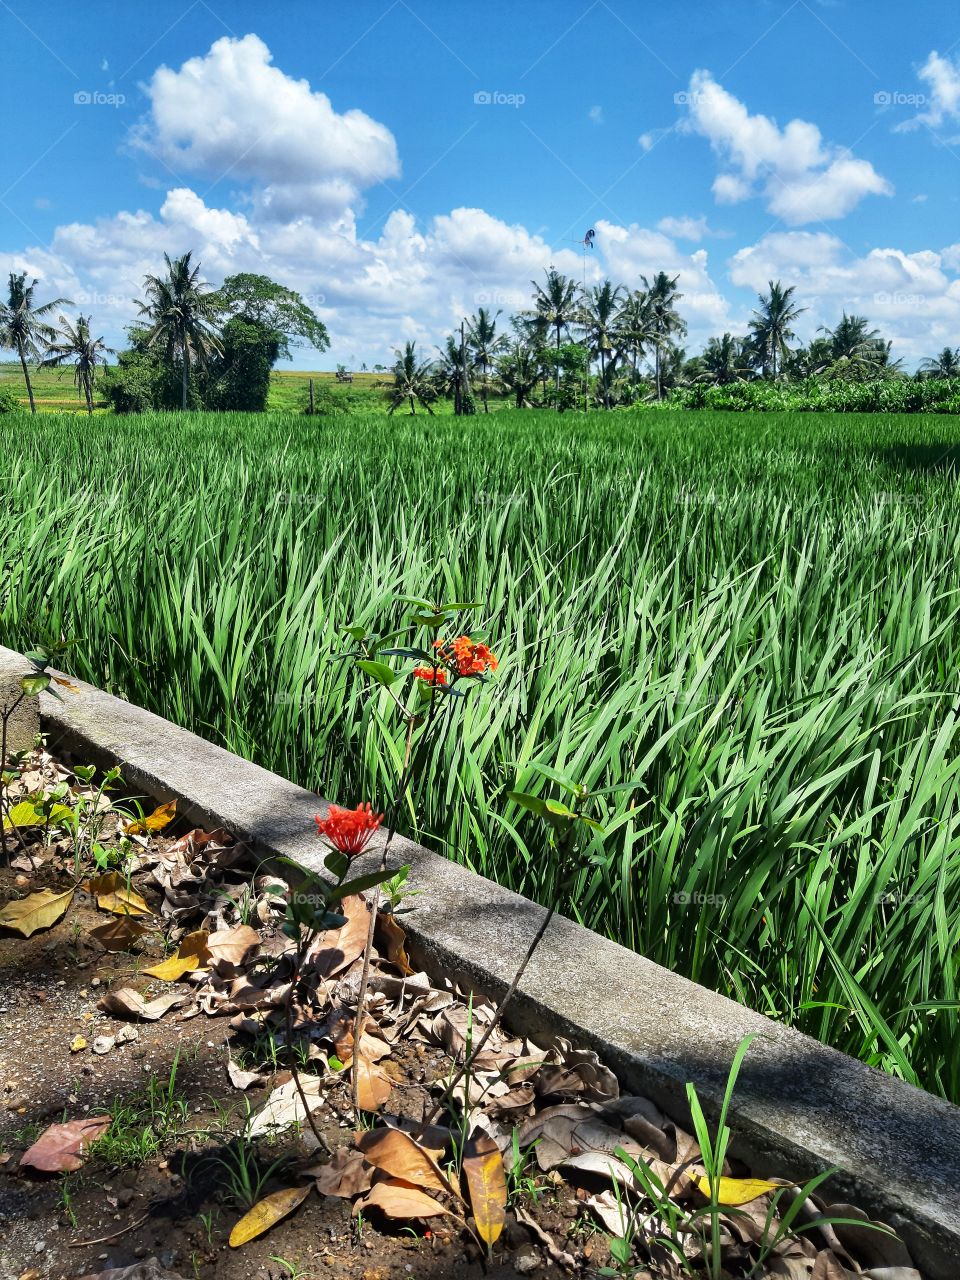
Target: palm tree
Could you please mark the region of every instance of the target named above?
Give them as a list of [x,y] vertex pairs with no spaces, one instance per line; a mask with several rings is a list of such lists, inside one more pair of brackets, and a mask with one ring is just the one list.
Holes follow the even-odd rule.
[[749,325],[764,374],[776,381],[778,374],[778,357],[782,366],[789,353],[788,343],[796,337],[790,326],[805,309],[796,307],[792,301],[795,290],[794,286],[783,288],[780,282],[768,281],[769,292],[767,296],[759,295],[759,308],[755,310]]
[[535,347],[517,340],[512,348],[498,360],[496,368],[497,378],[508,394],[512,396],[517,409],[533,407],[532,394],[540,379],[542,366]]
[[830,345],[830,363],[819,371],[829,377],[858,381],[888,374],[900,362],[892,362],[890,358],[892,344],[883,340],[878,330],[869,328],[869,322],[865,316],[848,315],[844,312],[838,325],[832,330],[822,325],[820,330]]
[[171,363],[180,360],[182,381],[182,409],[187,410],[191,359],[203,367],[211,353],[220,353],[221,349],[214,327],[218,313],[217,295],[199,278],[199,265],[191,267],[192,253],[188,252],[174,261],[165,253],[166,272],[164,276],[147,276],[145,280],[146,301],[140,304],[140,314],[147,319],[149,326],[145,341],[147,348],[160,342],[166,349],[167,356]]
[[390,415],[405,401],[409,401],[411,414],[416,414],[416,404],[418,400],[432,417],[433,411],[430,404],[437,394],[432,379],[432,366],[430,361],[418,361],[415,350],[415,342],[407,341],[402,352],[398,348],[395,352],[396,360],[392,371],[394,380],[391,396]]
[[749,361],[745,352],[743,340],[725,332],[721,338],[711,337],[698,361],[698,371],[695,380],[713,385],[726,385],[745,381],[750,371]]
[[[558,352],[562,344],[562,333],[578,319],[578,305],[577,301],[578,287],[574,280],[563,275],[551,265],[546,272],[546,285],[542,286],[531,280],[535,290],[533,316],[543,327],[555,330],[556,346]],[[556,389],[559,394],[560,380],[560,370],[558,362],[556,372]]]
[[663,350],[671,342],[673,335],[686,333],[686,326],[676,310],[675,303],[683,297],[677,291],[678,276],[671,279],[665,272],[658,272],[650,283],[645,276],[641,277],[646,296],[649,315],[650,338],[655,350],[655,369],[656,397],[658,401],[662,399],[663,387]]
[[7,304],[0,304],[0,346],[16,351],[20,360],[27,391],[31,413],[36,414],[36,407],[27,364],[27,358],[36,359],[41,355],[41,343],[46,344],[55,334],[55,328],[41,319],[59,305],[70,305],[69,300],[58,298],[39,306],[33,304],[34,291],[38,282],[35,278],[28,286],[25,272],[9,274]]
[[920,369],[924,377],[943,379],[952,378],[960,376],[960,351],[946,347],[936,357],[927,359],[921,362]]
[[645,351],[646,346],[653,341],[653,333],[651,313],[648,295],[642,290],[634,290],[629,293],[616,321],[618,341],[622,348],[630,357],[634,384],[638,379],[638,364]]
[[622,286],[613,286],[610,280],[606,279],[585,294],[582,317],[582,321],[592,357],[598,355],[600,363],[602,396],[605,409],[610,407],[607,368],[607,359],[614,351],[617,334],[617,325],[621,311]]
[[106,355],[116,353],[105,345],[102,337],[92,338],[90,328],[90,318],[80,315],[75,326],[64,316],[59,317],[60,329],[48,343],[42,366],[47,367],[61,367],[69,363],[74,364],[74,380],[79,394],[83,392],[89,415],[93,414],[93,392],[97,366],[107,364]]
[[504,336],[496,334],[496,321],[501,312],[491,316],[490,312],[481,305],[476,316],[470,318],[467,322],[467,340],[471,353],[473,367],[480,370],[482,382],[482,397],[485,413],[489,413],[488,400],[488,370],[505,346],[506,340]]

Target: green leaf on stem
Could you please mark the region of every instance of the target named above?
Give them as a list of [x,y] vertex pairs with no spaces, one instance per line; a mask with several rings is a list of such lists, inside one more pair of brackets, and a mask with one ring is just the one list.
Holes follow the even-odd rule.
[[21,679],[21,690],[25,696],[37,696],[49,687],[51,680],[50,674],[42,673],[25,676]]
[[[359,893],[383,883],[392,878],[397,873],[391,870],[385,869],[354,878],[340,885],[330,889],[330,901],[335,902],[346,896]],[[409,865],[400,871],[409,871]]]
[[390,687],[399,676],[386,664],[366,659],[359,659],[356,664],[359,669],[372,678],[383,687]]

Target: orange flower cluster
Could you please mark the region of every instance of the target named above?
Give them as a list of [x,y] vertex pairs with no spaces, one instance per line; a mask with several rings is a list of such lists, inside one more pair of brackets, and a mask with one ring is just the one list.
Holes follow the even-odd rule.
[[460,676],[482,675],[487,670],[496,670],[498,663],[496,657],[486,645],[474,641],[468,636],[463,635],[451,641],[440,640],[434,641],[434,647],[438,650],[440,659]]
[[371,803],[362,803],[354,810],[331,805],[325,818],[315,817],[319,835],[325,836],[337,850],[350,857],[359,855],[367,846],[374,833],[382,823],[383,814],[373,814]]
[[415,677],[428,684],[445,686],[448,682],[447,672],[441,668],[437,668],[423,666],[414,668],[413,674]]

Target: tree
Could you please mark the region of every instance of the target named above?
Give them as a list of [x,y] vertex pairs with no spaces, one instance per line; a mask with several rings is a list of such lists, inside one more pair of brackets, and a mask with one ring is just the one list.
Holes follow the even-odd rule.
[[227,313],[252,323],[257,323],[274,332],[278,340],[278,358],[289,359],[291,346],[307,345],[319,351],[325,351],[330,344],[327,328],[298,293],[263,275],[251,273],[241,273],[226,278],[213,299],[217,307]]
[[[578,317],[579,310],[577,299],[578,286],[574,280],[565,276],[552,266],[547,269],[545,287],[531,280],[535,290],[533,319],[545,329],[552,329],[555,333],[557,352],[561,348],[563,330],[568,330]],[[561,370],[559,360],[556,364],[556,389],[559,394]]]
[[533,407],[532,395],[541,377],[541,362],[535,349],[530,345],[517,340],[511,349],[497,360],[496,375],[502,387],[513,398],[516,409]]
[[923,377],[942,379],[960,377],[960,351],[946,347],[936,357],[927,359],[921,362],[920,371]]
[[642,290],[634,290],[629,293],[616,320],[618,342],[630,358],[634,384],[639,379],[638,365],[647,345],[653,341],[653,329],[651,311],[648,295]]
[[438,394],[451,398],[454,403],[454,411],[457,416],[472,415],[477,411],[469,382],[465,346],[459,334],[448,334],[442,348],[438,348],[438,358],[433,367],[433,376]]
[[604,406],[609,409],[610,403],[607,376],[607,362],[614,351],[618,323],[621,311],[622,287],[614,285],[607,279],[585,294],[581,320],[592,357],[599,357],[601,374],[601,389]]
[[694,380],[712,385],[727,385],[745,381],[750,373],[750,365],[748,355],[744,349],[744,341],[725,332],[721,338],[714,337],[710,338],[702,354],[696,362],[697,367]]
[[90,327],[90,318],[79,315],[75,326],[64,316],[59,317],[59,328],[48,342],[42,364],[46,367],[62,367],[72,362],[74,369],[74,381],[79,394],[83,393],[89,416],[93,413],[93,393],[98,365],[107,365],[106,356],[116,354],[114,350],[106,346],[102,337],[92,338]]
[[749,324],[757,357],[764,375],[775,381],[778,375],[778,357],[782,365],[789,353],[788,343],[796,337],[791,326],[805,309],[796,307],[793,302],[794,286],[783,288],[780,282],[768,281],[769,292],[767,296],[759,295],[759,306]]
[[663,370],[665,349],[670,346],[674,334],[686,334],[686,326],[674,306],[683,296],[677,292],[678,277],[671,278],[664,272],[658,272],[650,282],[645,276],[641,276],[646,298],[649,320],[649,340],[654,347],[656,400],[662,400],[664,385]]
[[174,261],[165,253],[166,276],[146,276],[145,283],[146,301],[140,304],[140,313],[147,321],[146,346],[162,346],[171,365],[179,359],[181,374],[181,409],[187,410],[192,360],[202,369],[212,354],[221,350],[215,327],[220,308],[216,295],[199,277],[199,265],[191,267],[192,253],[188,252]]
[[415,414],[418,400],[432,417],[431,402],[435,399],[436,393],[432,380],[432,367],[429,361],[418,361],[415,349],[415,342],[407,341],[402,351],[395,350],[396,360],[392,371],[394,382],[391,392],[391,404],[388,412],[391,416],[404,401],[409,401],[411,414]]
[[204,407],[221,411],[263,412],[267,406],[271,370],[278,357],[280,337],[271,326],[236,315],[231,317],[223,327],[220,352],[213,354],[208,362],[201,385],[201,399]]
[[31,414],[37,412],[26,358],[39,359],[41,355],[41,344],[46,344],[55,336],[56,330],[41,318],[58,306],[71,305],[66,298],[58,298],[38,306],[34,306],[34,291],[38,282],[35,278],[28,286],[25,272],[9,274],[7,303],[0,305],[0,346],[16,351],[21,364],[30,406]]
[[488,398],[488,370],[504,347],[505,339],[503,335],[498,336],[496,332],[496,321],[500,314],[499,310],[494,316],[481,305],[476,316],[470,318],[467,322],[467,340],[472,358],[473,367],[479,370],[481,375],[482,397],[485,413],[489,413]]
[[896,365],[890,359],[891,344],[883,340],[878,330],[869,328],[869,322],[865,316],[849,315],[845,311],[838,325],[833,330],[821,325],[819,332],[823,333],[829,344],[829,362],[819,370],[829,378],[853,381],[862,381],[885,375]]

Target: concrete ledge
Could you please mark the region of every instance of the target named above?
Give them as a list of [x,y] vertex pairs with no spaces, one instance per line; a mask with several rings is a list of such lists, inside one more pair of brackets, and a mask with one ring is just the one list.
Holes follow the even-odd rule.
[[27,659],[12,651],[0,647],[0,711],[7,713],[12,710],[7,719],[6,736],[6,745],[8,753],[33,749],[40,726],[40,714],[38,700],[34,697],[22,696],[21,681],[24,676],[36,673],[36,669]]
[[[802,1178],[836,1165],[831,1199],[858,1204],[900,1230],[918,1264],[935,1280],[955,1280],[960,1266],[960,1109],[870,1068],[650,962],[564,918],[555,919],[527,972],[509,1020],[533,1032],[559,1033],[597,1050],[630,1090],[644,1093],[678,1118],[686,1114],[685,1082],[694,1082],[708,1111],[716,1112],[733,1052],[746,1032],[760,1032],[746,1059],[731,1109],[736,1151],[751,1160],[755,1171]],[[132,787],[158,799],[180,798],[180,812],[193,823],[227,828],[266,858],[283,854],[316,871],[321,865],[312,816],[326,804],[315,795],[131,704],[83,685],[80,693],[41,697],[42,722],[52,748],[101,764],[120,762]],[[511,978],[543,910],[531,902],[399,837],[391,847],[392,864],[412,863],[411,880],[423,893],[404,920],[414,953],[424,966],[496,997]],[[0,648],[0,661],[16,656]]]

